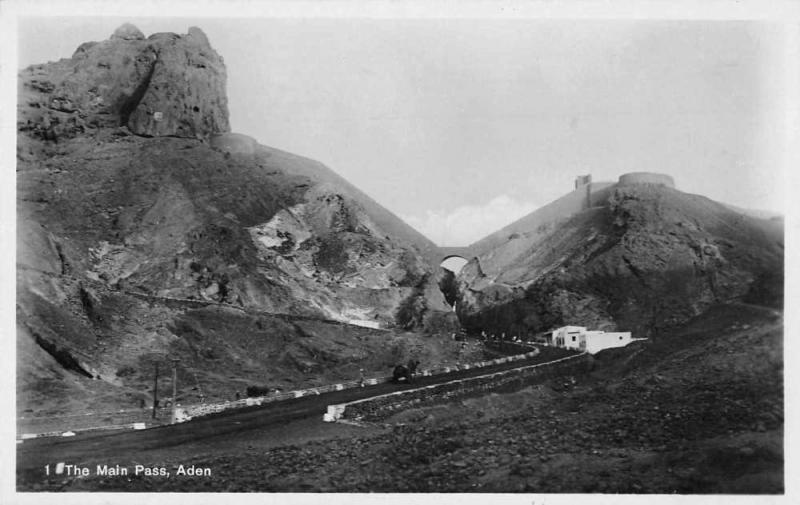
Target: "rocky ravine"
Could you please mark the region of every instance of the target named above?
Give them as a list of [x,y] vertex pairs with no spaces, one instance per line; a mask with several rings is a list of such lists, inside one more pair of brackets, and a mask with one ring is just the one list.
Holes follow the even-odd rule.
[[[155,34],[145,38],[136,28],[126,24],[105,41],[82,44],[71,58],[27,68],[19,73],[18,132],[18,288],[19,408],[27,401],[95,397],[99,387],[108,398],[116,391],[142,397],[153,362],[171,355],[182,358],[190,384],[227,384],[240,389],[242,380],[287,386],[325,377],[357,373],[359,365],[369,368],[389,366],[360,330],[348,337],[324,319],[392,329],[434,332],[457,325],[436,286],[435,246],[326,167],[314,161],[260,145],[248,137],[229,133],[224,65],[201,30],[192,27],[187,35]],[[302,326],[269,316],[270,312],[319,318],[319,324]],[[410,335],[399,347],[418,350],[424,342]],[[198,303],[162,302],[159,297],[194,300]],[[390,334],[365,330],[372,338]],[[390,359],[402,359],[407,352],[400,350]]]
[[778,219],[758,219],[738,212],[701,196],[688,194],[666,186],[646,183],[625,183],[613,187],[608,198],[568,218],[508,237],[505,243],[472,259],[458,274],[458,310],[462,323],[475,329],[489,328],[514,334],[532,335],[563,325],[582,325],[597,329],[631,331],[637,336],[654,336],[701,313],[714,304],[742,301],[778,308],[782,307],[783,273],[783,222]]

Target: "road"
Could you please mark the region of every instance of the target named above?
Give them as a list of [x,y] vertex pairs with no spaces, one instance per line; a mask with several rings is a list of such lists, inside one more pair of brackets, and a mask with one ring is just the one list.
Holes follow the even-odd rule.
[[71,437],[57,437],[26,440],[17,446],[17,469],[18,481],[41,480],[44,466],[48,464],[52,467],[58,462],[86,465],[111,461],[148,461],[148,454],[176,451],[184,454],[193,452],[187,447],[199,444],[206,446],[220,440],[260,435],[271,429],[273,433],[291,434],[291,424],[303,421],[320,420],[328,405],[346,402],[400,390],[435,384],[553,360],[573,354],[560,349],[543,348],[539,355],[526,359],[477,369],[463,370],[441,375],[416,378],[413,384],[396,384],[386,383],[304,397],[257,406],[230,410],[195,419],[185,423],[164,426],[138,431],[90,432]]

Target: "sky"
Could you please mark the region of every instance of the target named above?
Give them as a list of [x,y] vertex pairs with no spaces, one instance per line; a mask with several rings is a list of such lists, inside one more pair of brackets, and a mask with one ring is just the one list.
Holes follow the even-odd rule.
[[261,143],[323,162],[442,247],[472,243],[573,189],[575,176],[590,173],[595,181],[613,181],[625,172],[646,171],[672,174],[678,189],[742,207],[784,213],[786,79],[784,75],[784,35],[779,24],[767,21],[571,20],[554,19],[320,19],[140,18],[130,17],[29,17],[19,20],[18,68],[70,56],[81,42],[107,39],[116,27],[129,20],[147,35],[162,31],[186,33],[189,26],[200,26],[227,66],[231,129],[254,137]]

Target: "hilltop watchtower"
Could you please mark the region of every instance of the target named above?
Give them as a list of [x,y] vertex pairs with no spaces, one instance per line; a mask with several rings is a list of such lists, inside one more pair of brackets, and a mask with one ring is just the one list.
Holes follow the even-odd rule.
[[576,176],[575,183],[575,188],[576,190],[584,186],[589,185],[591,184],[592,180],[591,174],[586,174],[588,175],[584,175]]
[[581,175],[576,177],[575,182],[575,191],[582,189],[585,191],[585,198],[583,204],[583,208],[587,209],[591,207],[591,188],[592,178],[590,173],[586,175]]

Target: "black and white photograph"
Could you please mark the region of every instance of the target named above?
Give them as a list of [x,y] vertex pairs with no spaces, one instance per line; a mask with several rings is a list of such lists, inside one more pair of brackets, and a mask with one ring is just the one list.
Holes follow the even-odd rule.
[[631,2],[629,11],[591,2],[141,2],[8,2],[0,3],[4,31],[3,74],[4,300],[6,431],[9,503],[50,503],[81,494],[87,502],[165,498],[201,502],[203,493],[266,494],[268,499],[359,501],[371,492],[394,502],[489,498],[488,493],[527,504],[650,499],[649,495],[776,502],[790,499],[791,369],[790,312],[792,239],[798,111],[798,1],[750,12],[739,2],[719,2],[733,11],[680,11],[678,2]]

